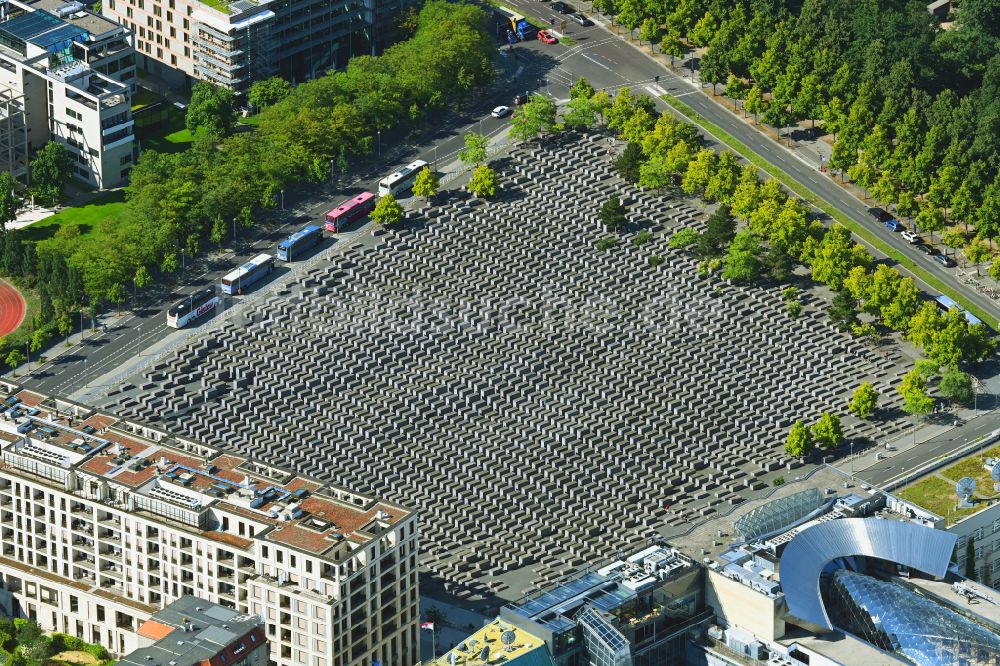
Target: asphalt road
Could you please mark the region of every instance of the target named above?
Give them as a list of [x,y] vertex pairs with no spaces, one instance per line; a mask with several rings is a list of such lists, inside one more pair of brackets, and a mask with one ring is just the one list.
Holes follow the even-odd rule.
[[863,470],[855,470],[854,475],[866,482],[880,487],[921,466],[968,445],[1000,428],[1000,415],[994,412],[968,421],[963,425],[949,430],[914,447],[891,454],[885,459]]

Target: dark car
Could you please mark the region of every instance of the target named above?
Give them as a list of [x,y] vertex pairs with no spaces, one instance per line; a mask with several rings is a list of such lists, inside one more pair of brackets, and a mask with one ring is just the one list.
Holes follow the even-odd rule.
[[527,94],[518,94],[514,96],[512,101],[514,106],[518,106],[526,104],[528,100]]
[[938,254],[938,250],[932,246],[921,244],[914,246],[916,249],[925,254],[931,256]]
[[585,27],[594,25],[593,23],[589,18],[578,12],[569,14],[569,18],[580,25]]
[[879,222],[883,222],[891,218],[891,216],[888,212],[881,208],[877,207],[870,207],[868,210],[869,214]]
[[551,6],[553,10],[561,14],[570,14],[576,11],[573,7],[563,2],[557,0],[556,2],[553,2]]
[[952,267],[956,266],[956,262],[951,258],[941,254],[936,254],[932,256],[932,259],[936,261],[945,267]]

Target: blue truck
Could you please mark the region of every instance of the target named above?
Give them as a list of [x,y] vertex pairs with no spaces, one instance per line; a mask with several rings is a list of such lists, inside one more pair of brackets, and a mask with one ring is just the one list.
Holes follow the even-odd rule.
[[494,18],[497,25],[499,35],[506,38],[507,43],[514,43],[518,41],[523,41],[531,39],[535,36],[535,29],[527,20],[524,16],[519,14],[508,8],[501,6],[494,7]]

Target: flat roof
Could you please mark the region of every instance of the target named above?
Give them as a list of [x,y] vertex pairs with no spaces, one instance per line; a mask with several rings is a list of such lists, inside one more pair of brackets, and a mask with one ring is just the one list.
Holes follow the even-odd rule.
[[[103,479],[132,491],[135,496],[176,504],[193,512],[212,508],[259,524],[254,537],[320,556],[334,550],[364,544],[411,514],[409,509],[256,462],[247,456],[225,453],[212,447],[171,440],[155,441],[127,433],[135,427],[110,415],[88,412],[75,416],[38,393],[20,391],[0,401],[0,449],[4,454],[4,466],[30,475],[35,461]],[[207,537],[246,550],[254,543],[249,534],[238,535],[235,519],[226,531],[188,528]],[[156,514],[151,503],[139,507],[143,512]]]
[[52,14],[43,10],[25,13],[0,23],[0,30],[25,41],[61,25],[65,25],[64,21]]
[[[478,659],[484,648],[488,648],[491,663],[503,663],[512,666],[547,666],[553,664],[544,640],[520,628],[515,627],[497,618],[472,634],[455,647],[430,663],[431,666],[448,666],[451,662],[448,655],[455,655],[455,664],[478,663]],[[505,643],[501,638],[506,633],[505,639],[510,643]]]

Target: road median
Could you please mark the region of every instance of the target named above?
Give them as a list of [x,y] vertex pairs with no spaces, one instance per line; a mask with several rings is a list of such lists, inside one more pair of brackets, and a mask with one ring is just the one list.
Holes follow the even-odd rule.
[[739,140],[669,93],[661,95],[661,99],[682,115],[701,126],[718,140],[781,183],[801,198],[819,209],[863,239],[881,253],[892,259],[926,284],[950,297],[992,329],[996,330],[995,319],[984,310],[970,301],[957,291],[875,235],[872,231],[848,216],[814,192],[796,181],[783,170],[764,159]]

